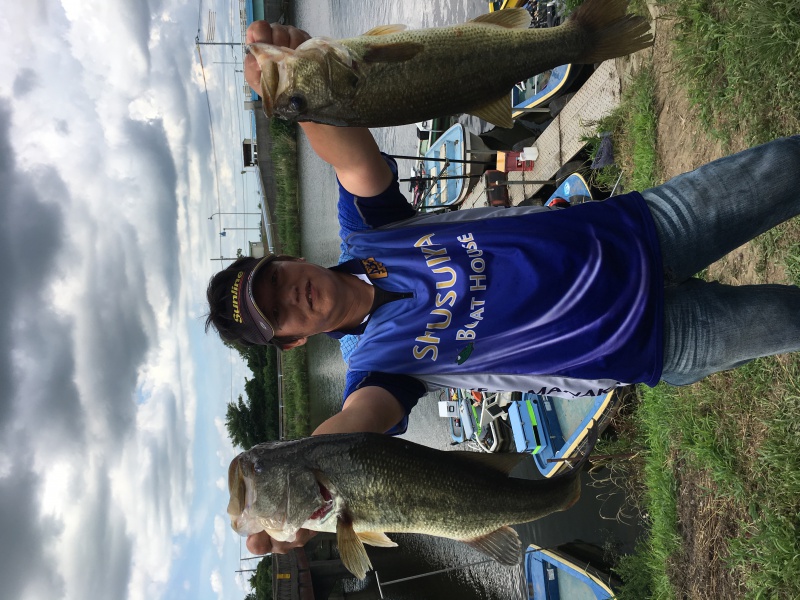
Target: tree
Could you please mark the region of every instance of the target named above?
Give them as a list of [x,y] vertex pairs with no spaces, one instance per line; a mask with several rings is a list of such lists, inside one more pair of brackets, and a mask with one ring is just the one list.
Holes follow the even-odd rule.
[[256,572],[251,576],[249,581],[251,586],[256,592],[247,595],[244,600],[272,600],[273,596],[272,589],[272,559],[268,557],[259,561]]
[[253,379],[245,379],[245,398],[240,395],[237,402],[228,403],[226,414],[226,426],[232,443],[246,450],[254,445],[265,441],[278,439],[279,427],[277,362],[277,352],[274,347],[265,346],[240,347],[229,344],[229,346],[237,351],[253,374]]
[[261,424],[256,422],[249,406],[244,400],[241,394],[236,403],[232,402],[228,403],[226,414],[226,426],[230,438],[234,446],[240,447],[246,450],[259,443],[264,441],[264,430]]

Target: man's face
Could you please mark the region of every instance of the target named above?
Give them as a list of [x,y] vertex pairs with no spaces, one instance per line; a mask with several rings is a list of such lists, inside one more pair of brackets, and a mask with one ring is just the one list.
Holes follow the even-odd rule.
[[261,269],[254,280],[253,292],[255,301],[263,313],[274,324],[276,337],[304,338],[315,334],[334,330],[341,326],[347,308],[342,305],[343,285],[338,274],[320,266],[297,260],[299,261],[274,261]]

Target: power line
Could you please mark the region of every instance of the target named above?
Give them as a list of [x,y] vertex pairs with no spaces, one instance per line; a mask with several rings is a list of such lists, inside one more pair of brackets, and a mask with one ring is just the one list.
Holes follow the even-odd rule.
[[203,5],[202,0],[198,4],[198,18],[197,33],[198,39],[201,29],[202,15],[202,11]]
[[[219,174],[214,132],[213,121],[210,101],[201,50],[198,36],[196,39],[196,48],[198,53],[205,90],[211,137],[212,150],[214,161],[214,170],[217,198],[218,211],[221,211],[220,199]],[[220,256],[222,256],[222,240],[220,236],[219,243],[219,248]]]
[[[215,177],[218,211],[221,212],[221,203],[220,180],[213,119],[210,102],[210,98],[200,46],[205,45],[212,45],[229,46],[231,58],[238,58],[235,48],[236,42],[217,42],[213,41],[215,30],[215,13],[209,9],[209,23],[205,42],[200,41],[202,14],[202,3],[201,5],[198,17],[198,31],[195,41],[199,58],[206,96],[207,107],[209,118]],[[238,130],[240,139],[244,140],[244,112],[243,108],[244,102],[242,95],[244,87],[244,76],[242,75],[241,82],[234,72],[234,117]],[[247,209],[247,195],[248,183],[246,178],[242,176],[241,189],[245,212]],[[238,16],[231,5],[229,15],[231,30],[236,31],[233,22]],[[222,237],[218,238],[220,257],[223,257]],[[247,233],[242,233],[243,241],[239,242],[245,247],[247,241]],[[240,153],[238,161],[242,163],[242,172],[244,169],[244,162],[243,157]],[[221,79],[226,84],[229,80],[225,76]],[[240,28],[243,37],[244,31],[244,24]],[[244,38],[239,43],[244,49]],[[254,137],[254,132],[250,131],[250,138]],[[249,128],[252,130],[252,118]]]

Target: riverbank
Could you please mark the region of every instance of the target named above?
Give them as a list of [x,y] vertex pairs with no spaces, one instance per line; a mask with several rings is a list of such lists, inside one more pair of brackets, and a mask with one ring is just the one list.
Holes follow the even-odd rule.
[[[719,374],[687,388],[639,389],[641,398],[620,426],[620,439],[598,452],[635,452],[635,459],[610,465],[615,479],[628,485],[629,499],[650,528],[634,556],[623,557],[621,571],[628,584],[620,598],[800,598],[800,543],[798,539],[800,496],[800,428],[796,420],[800,406],[800,361],[795,354],[756,361],[735,371]],[[793,74],[800,70],[796,45],[800,37],[800,7],[751,2],[746,9],[738,0],[699,3],[692,0],[676,0],[648,7],[656,28],[655,48],[619,61],[620,69],[630,74],[625,103],[613,118],[617,156],[628,189],[642,189],[717,158],[761,142],[800,131],[800,98]],[[800,226],[796,219],[742,247],[708,269],[707,277],[732,284],[765,283],[800,283]]]
[[[278,243],[277,252],[294,256],[301,256],[299,197],[297,159],[297,125],[278,119],[270,119],[271,150],[270,157],[276,183],[275,212],[275,227]],[[298,347],[289,352],[279,352],[281,377],[279,381],[282,412],[281,418],[283,439],[294,439],[307,436],[311,433],[309,400],[310,392],[308,381],[308,360],[306,347]]]
[[[635,557],[623,560],[622,571],[631,586],[623,598],[671,598],[798,597],[798,482],[798,364],[791,356],[755,362],[746,368],[676,391],[665,387],[643,393],[632,414],[620,422],[618,432],[638,453],[636,458],[613,466],[617,480],[638,478],[628,494],[651,529]],[[628,178],[646,172],[642,161],[650,161],[653,182],[659,182],[718,157],[779,135],[800,132],[796,79],[799,18],[796,5],[781,5],[795,11],[770,22],[775,10],[761,1],[745,6],[740,2],[675,2],[640,7],[655,17],[656,48],[619,61],[621,71],[650,75],[649,89],[639,90],[630,115],[649,113],[649,125],[625,128],[652,132],[635,135],[630,147],[617,143],[628,189],[640,189],[648,184]],[[733,283],[798,282],[798,227],[793,222],[733,253],[709,269],[709,277]],[[774,45],[773,51],[757,48],[753,35]],[[757,76],[743,72],[741,62],[749,62]],[[718,60],[729,53],[739,54],[738,59]],[[633,148],[650,149],[650,159]]]

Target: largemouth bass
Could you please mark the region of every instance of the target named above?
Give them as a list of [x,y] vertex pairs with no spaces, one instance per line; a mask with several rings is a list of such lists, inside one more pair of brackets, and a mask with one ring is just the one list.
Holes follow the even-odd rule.
[[255,42],[249,46],[262,71],[261,88],[264,111],[269,118],[275,115],[291,120],[317,122],[341,126],[383,127],[418,122],[445,114],[469,113],[501,127],[512,127],[510,91],[516,83],[551,68],[568,63],[589,64],[625,55],[653,45],[649,23],[644,18],[627,14],[627,0],[587,0],[561,26],[545,29],[528,29],[531,17],[525,8],[509,9],[486,14],[456,26],[407,31],[404,25],[379,26],[354,39],[310,38],[294,50]]
[[[233,528],[243,536],[264,531],[278,541],[293,541],[299,528],[336,533],[342,564],[361,580],[372,566],[363,545],[396,546],[384,532],[418,533],[460,540],[506,565],[517,565],[522,557],[522,546],[516,532],[507,525],[531,521],[572,506],[580,496],[580,483],[577,474],[550,480],[525,480],[507,476],[525,454],[495,454],[455,451],[445,452],[380,434],[358,433],[315,436],[294,441],[262,443],[235,457],[229,468],[230,500],[228,510]],[[486,509],[464,511],[464,507],[478,502]]]

